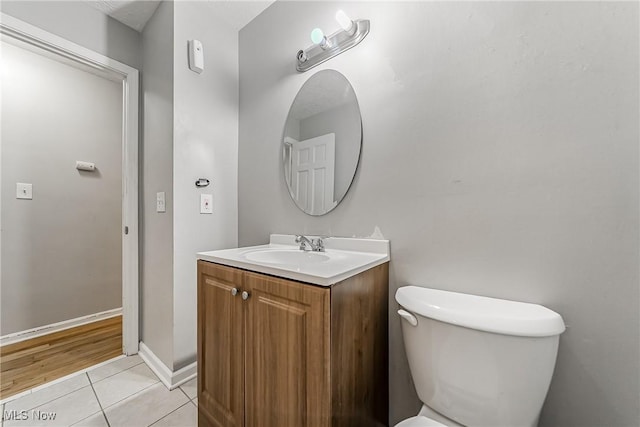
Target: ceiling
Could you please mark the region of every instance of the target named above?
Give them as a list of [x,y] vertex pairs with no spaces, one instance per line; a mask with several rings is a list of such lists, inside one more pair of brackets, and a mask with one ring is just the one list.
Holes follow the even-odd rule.
[[[83,0],[88,4],[98,10],[108,15],[139,32],[141,32],[147,22],[151,17],[159,5],[161,0]],[[206,0],[206,2],[217,16],[228,24],[234,29],[239,30],[253,19],[275,1],[216,0],[217,1]]]

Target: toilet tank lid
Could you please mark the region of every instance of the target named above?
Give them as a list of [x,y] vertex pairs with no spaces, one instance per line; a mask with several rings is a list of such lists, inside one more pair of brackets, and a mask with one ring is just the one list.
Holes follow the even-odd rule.
[[540,305],[492,298],[413,286],[406,286],[398,289],[395,297],[397,302],[404,308],[421,316],[464,327],[494,333],[527,337],[541,337],[558,335],[565,331],[565,325],[561,316],[557,313]]

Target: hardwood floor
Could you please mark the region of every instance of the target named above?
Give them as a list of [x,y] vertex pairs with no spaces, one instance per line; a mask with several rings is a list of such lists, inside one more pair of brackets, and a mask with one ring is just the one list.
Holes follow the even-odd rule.
[[78,371],[123,354],[122,345],[122,315],[76,327],[16,343],[0,347],[0,400],[18,393]]

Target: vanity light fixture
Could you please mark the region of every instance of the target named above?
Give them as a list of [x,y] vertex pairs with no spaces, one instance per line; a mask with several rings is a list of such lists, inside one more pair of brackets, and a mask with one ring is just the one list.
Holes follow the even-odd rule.
[[369,32],[370,26],[370,20],[351,20],[341,9],[334,16],[342,28],[329,36],[325,36],[321,29],[317,28],[311,32],[311,38],[314,45],[306,49],[298,51],[297,56],[297,63],[296,67],[299,72],[304,72],[353,47],[360,43],[366,36]]

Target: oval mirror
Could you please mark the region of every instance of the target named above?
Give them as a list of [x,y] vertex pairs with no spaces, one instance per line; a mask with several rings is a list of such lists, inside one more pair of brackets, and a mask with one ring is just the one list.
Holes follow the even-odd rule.
[[340,73],[334,70],[323,70],[310,77],[301,88],[293,101],[285,125],[283,139],[283,167],[286,181],[290,195],[297,206],[306,213],[312,215],[324,215],[336,207],[345,196],[351,184],[359,162],[362,140],[362,127],[360,111],[354,90],[346,78]]

